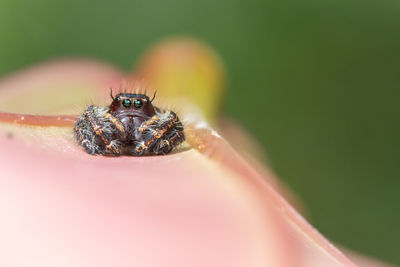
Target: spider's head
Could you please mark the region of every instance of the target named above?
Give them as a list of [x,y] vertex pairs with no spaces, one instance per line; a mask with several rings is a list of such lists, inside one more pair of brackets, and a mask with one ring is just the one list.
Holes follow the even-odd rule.
[[110,113],[115,116],[122,116],[141,117],[145,118],[151,117],[155,114],[155,110],[152,104],[154,97],[150,100],[148,96],[141,94],[121,93],[114,97],[111,91],[111,96],[113,100],[109,107],[110,109]]

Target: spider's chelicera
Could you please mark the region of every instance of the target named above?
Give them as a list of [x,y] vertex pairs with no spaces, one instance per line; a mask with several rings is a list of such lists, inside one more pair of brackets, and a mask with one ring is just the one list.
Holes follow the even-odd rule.
[[75,125],[74,130],[76,138],[89,154],[111,155],[118,156],[122,154],[135,155],[139,156],[146,154],[167,154],[178,145],[184,141],[183,125],[176,114],[172,111],[164,111],[152,105],[155,96],[150,100],[147,95],[141,94],[121,93],[114,97],[111,92],[112,102],[109,107],[89,106],[79,118]]

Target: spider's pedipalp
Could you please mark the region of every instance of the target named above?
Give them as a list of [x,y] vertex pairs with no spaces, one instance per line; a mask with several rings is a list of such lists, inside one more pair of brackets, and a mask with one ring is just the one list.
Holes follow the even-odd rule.
[[108,119],[111,125],[112,125],[118,130],[121,135],[125,135],[125,128],[122,122],[120,121],[109,113],[106,113],[104,116],[104,118]]

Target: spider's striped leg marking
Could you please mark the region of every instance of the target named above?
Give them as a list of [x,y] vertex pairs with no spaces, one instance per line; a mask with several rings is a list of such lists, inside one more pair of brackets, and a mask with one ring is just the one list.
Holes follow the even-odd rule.
[[[101,140],[102,140],[105,145],[105,151],[106,153],[110,153],[116,155],[120,155],[121,151],[119,145],[117,141],[112,139],[104,130],[102,123],[98,117],[97,116],[94,110],[94,106],[89,106],[85,112],[84,113],[85,118],[86,118],[93,133]],[[115,127],[118,129],[119,125],[117,126],[114,122]]]
[[[174,112],[169,112],[168,117],[161,124],[157,125],[160,121],[158,117],[154,119],[155,115],[149,120],[144,122],[138,129],[139,132],[143,134],[142,141],[137,144],[134,150],[134,154],[141,155],[147,151],[152,151],[156,154],[165,154],[169,152],[173,147],[172,145],[174,141],[169,140],[168,138],[164,138],[166,133],[177,125],[181,124],[177,116]],[[166,149],[167,152],[161,151],[157,149],[153,151],[152,149],[155,145],[165,147],[170,147],[170,150]],[[178,140],[174,136],[174,140]]]

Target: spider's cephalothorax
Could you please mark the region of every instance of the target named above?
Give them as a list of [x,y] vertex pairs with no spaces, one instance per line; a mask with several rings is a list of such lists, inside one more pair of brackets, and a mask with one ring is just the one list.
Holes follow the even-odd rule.
[[154,154],[167,154],[175,147],[184,141],[183,125],[175,113],[171,111],[164,111],[152,105],[154,97],[150,100],[148,96],[141,94],[120,93],[114,98],[111,92],[112,103],[107,107],[89,106],[79,118],[75,125],[74,130],[77,139],[89,154],[115,155],[116,156],[123,154],[135,155]]

